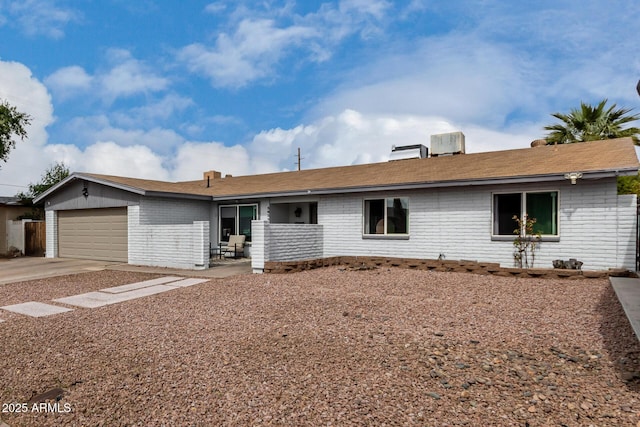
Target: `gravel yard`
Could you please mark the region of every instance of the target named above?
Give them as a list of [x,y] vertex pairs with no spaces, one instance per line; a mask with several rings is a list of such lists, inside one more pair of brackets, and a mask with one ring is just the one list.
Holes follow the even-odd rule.
[[[561,426],[640,426],[640,347],[607,280],[536,280],[388,268],[362,271],[335,267],[287,275],[248,275],[232,277],[95,309],[80,309],[48,317],[31,318],[2,311],[0,327],[0,418],[10,426],[288,425]],[[149,274],[102,271],[0,286],[0,305],[57,298],[157,277]],[[29,403],[27,413],[15,413],[16,406],[57,387],[64,391],[56,412],[35,412]]]

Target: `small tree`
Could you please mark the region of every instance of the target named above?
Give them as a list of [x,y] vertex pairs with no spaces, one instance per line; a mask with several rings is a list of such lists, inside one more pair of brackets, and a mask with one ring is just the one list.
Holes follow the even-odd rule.
[[16,196],[24,205],[33,206],[32,215],[23,215],[23,217],[28,217],[34,219],[43,219],[44,213],[42,208],[33,205],[33,200],[38,196],[43,193],[56,184],[69,176],[70,172],[69,168],[62,162],[60,162],[49,167],[41,177],[41,180],[37,183],[31,183],[27,192],[26,193],[20,192]]
[[12,106],[5,101],[0,101],[0,160],[6,163],[10,150],[15,147],[15,141],[13,138],[17,136],[23,139],[27,137],[26,127],[31,123],[31,118],[28,114],[19,112],[16,107]]
[[636,194],[640,196],[640,175],[632,175],[630,176],[619,176],[617,179],[617,194]]
[[515,220],[518,227],[513,232],[516,236],[513,243],[515,250],[513,254],[514,258],[515,266],[519,268],[533,268],[535,260],[535,251],[538,249],[542,234],[534,232],[534,226],[536,222],[536,218],[528,218],[526,212],[521,219],[516,215],[513,216],[513,220]]

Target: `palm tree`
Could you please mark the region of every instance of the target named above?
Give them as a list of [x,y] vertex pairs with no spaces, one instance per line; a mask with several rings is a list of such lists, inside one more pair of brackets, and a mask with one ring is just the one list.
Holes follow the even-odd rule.
[[620,108],[616,110],[616,104],[604,109],[608,99],[604,99],[595,107],[581,102],[580,109],[572,109],[569,114],[555,113],[551,115],[563,123],[543,127],[550,132],[546,137],[547,144],[559,144],[599,140],[626,137],[631,137],[635,144],[640,144],[639,134],[640,129],[635,127],[623,128],[625,124],[640,119],[640,115],[629,115],[630,109]]

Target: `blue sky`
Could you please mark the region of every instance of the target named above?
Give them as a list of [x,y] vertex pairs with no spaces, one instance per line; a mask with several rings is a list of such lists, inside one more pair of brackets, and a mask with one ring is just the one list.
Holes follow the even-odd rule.
[[0,195],[11,195],[37,179],[54,162],[64,161],[72,170],[168,180],[200,179],[203,171],[213,169],[236,175],[295,169],[297,147],[301,147],[304,168],[387,161],[392,145],[423,143],[428,146],[430,134],[461,130],[466,136],[467,153],[527,147],[532,140],[544,136],[543,126],[554,122],[551,112],[565,112],[582,101],[595,103],[604,98],[638,112],[640,99],[634,88],[640,76],[640,4],[635,0],[505,2],[501,1],[357,0],[327,1],[126,1],[0,0],[0,97],[33,116],[28,141],[19,142],[6,163],[0,163]]

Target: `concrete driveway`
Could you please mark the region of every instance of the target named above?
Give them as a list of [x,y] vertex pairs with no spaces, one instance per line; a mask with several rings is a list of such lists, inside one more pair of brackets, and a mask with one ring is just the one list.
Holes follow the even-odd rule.
[[176,275],[188,277],[215,278],[222,278],[240,274],[248,274],[252,272],[250,261],[243,261],[217,266],[204,270],[187,270],[152,267],[135,266],[118,262],[100,261],[76,259],[31,257],[20,257],[9,259],[0,259],[0,285],[4,284],[64,275],[103,270],[114,270],[143,272],[167,275]]
[[103,270],[110,266],[120,264],[113,262],[76,259],[53,258],[33,257],[18,257],[20,258],[0,259],[0,285],[4,284],[70,274]]

